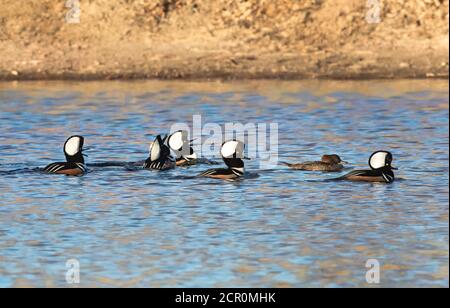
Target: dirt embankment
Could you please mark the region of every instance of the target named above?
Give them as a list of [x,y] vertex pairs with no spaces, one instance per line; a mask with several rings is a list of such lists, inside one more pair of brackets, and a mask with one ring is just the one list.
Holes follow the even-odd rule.
[[[0,79],[71,79],[159,78],[163,79],[244,78],[418,78],[426,77],[448,78],[449,26],[449,0],[133,0],[0,0]],[[77,21],[77,15],[67,15],[71,10],[67,5],[76,10],[78,1],[80,10],[78,23],[69,23]]]

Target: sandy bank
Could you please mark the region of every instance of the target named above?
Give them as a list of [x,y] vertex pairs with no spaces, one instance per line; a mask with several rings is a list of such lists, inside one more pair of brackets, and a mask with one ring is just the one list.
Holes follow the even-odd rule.
[[[125,79],[129,78],[192,79],[218,78],[225,79],[293,79],[316,78],[351,79],[372,78],[448,78],[449,27],[448,0],[400,0],[392,1],[362,0],[247,0],[80,0],[79,24],[75,15],[70,18],[64,0],[3,0],[0,4],[0,80],[55,79]],[[73,9],[78,1],[70,1]]]

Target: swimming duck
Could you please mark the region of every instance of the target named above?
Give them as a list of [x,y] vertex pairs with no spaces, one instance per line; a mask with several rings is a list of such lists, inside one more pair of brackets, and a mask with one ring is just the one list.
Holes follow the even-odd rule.
[[204,172],[199,175],[201,177],[205,177],[224,180],[233,181],[243,177],[245,173],[244,160],[244,152],[245,146],[241,141],[232,140],[224,143],[221,148],[221,155],[225,163],[228,167],[228,169],[211,169]]
[[393,156],[392,153],[385,151],[377,151],[371,155],[369,161],[369,165],[371,168],[371,170],[357,170],[350,173],[338,179],[339,180],[359,181],[366,182],[372,182],[391,183],[395,181],[395,176],[393,170],[399,170],[392,167]]
[[159,134],[154,141],[150,144],[149,153],[150,153],[148,158],[145,162],[143,168],[145,169],[158,170],[162,171],[174,168],[176,165],[176,161],[171,152],[170,148],[165,144],[164,144],[163,140]]
[[198,157],[188,140],[188,132],[181,130],[176,132],[175,132],[163,140],[170,148],[176,155],[176,166],[183,166],[192,165],[196,163]]
[[338,155],[334,154],[332,155],[323,155],[320,161],[309,162],[293,164],[287,163],[282,163],[295,170],[314,171],[335,172],[339,172],[344,168],[343,164],[347,163],[343,161]]
[[83,153],[84,137],[76,135],[68,138],[64,145],[64,151],[66,158],[67,162],[61,162],[53,163],[44,168],[44,172],[55,174],[61,174],[71,176],[79,176],[84,174],[87,170],[85,165]]

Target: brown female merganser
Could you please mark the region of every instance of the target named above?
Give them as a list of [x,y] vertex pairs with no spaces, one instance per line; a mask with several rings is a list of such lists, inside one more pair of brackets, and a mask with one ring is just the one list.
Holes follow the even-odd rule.
[[295,170],[312,171],[335,172],[339,172],[344,168],[343,164],[345,163],[338,155],[334,154],[332,155],[323,155],[321,161],[308,162],[302,163],[293,164],[287,163],[282,163]]

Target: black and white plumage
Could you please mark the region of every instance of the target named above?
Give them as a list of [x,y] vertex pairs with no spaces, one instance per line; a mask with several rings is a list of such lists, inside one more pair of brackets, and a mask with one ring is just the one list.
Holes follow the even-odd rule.
[[199,175],[201,177],[205,177],[217,179],[228,180],[233,181],[243,177],[245,175],[244,154],[244,150],[245,146],[242,142],[234,140],[225,142],[222,146],[221,151],[221,155],[225,163],[228,167],[228,169],[211,169],[204,172]]
[[73,163],[65,162],[62,162],[58,163],[52,163],[43,170],[49,173],[54,173],[63,172],[69,170],[79,169],[82,173],[86,173],[87,171],[87,167],[82,163]]
[[176,157],[176,166],[186,166],[193,165],[197,162],[198,157],[193,148],[191,143],[188,139],[188,132],[186,131],[180,130],[173,133],[167,137],[163,139],[164,143],[169,146],[170,149],[175,153]]
[[161,171],[171,169],[176,166],[176,159],[172,155],[170,148],[166,145],[160,135],[158,135],[155,140],[155,141],[151,143],[150,147],[150,151],[149,158],[145,162],[143,168],[146,169],[157,170]]
[[44,172],[54,174],[61,174],[73,176],[78,176],[82,175],[88,171],[85,165],[83,153],[84,137],[76,135],[68,138],[64,145],[64,153],[66,157],[67,162],[61,162],[53,163],[44,168]]
[[393,183],[395,180],[395,176],[393,170],[397,169],[392,167],[393,156],[392,153],[385,151],[377,151],[371,155],[369,161],[369,165],[371,168],[371,170],[356,170],[338,179],[339,180],[346,180],[355,181],[370,182]]

